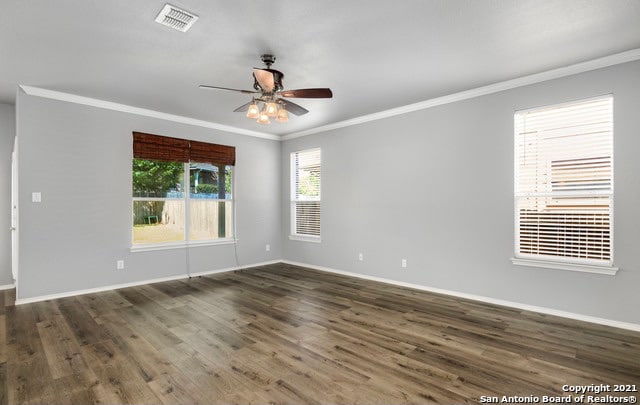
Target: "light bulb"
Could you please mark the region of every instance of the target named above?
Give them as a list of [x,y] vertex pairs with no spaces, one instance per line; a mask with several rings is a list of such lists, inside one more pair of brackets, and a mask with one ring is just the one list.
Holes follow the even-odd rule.
[[254,102],[252,102],[249,107],[246,116],[248,118],[255,119],[259,117],[260,114],[259,109],[256,103]]
[[269,116],[263,111],[259,116],[257,120],[258,123],[261,124],[265,125],[270,124]]
[[277,115],[278,108],[276,103],[272,102],[268,102],[266,105],[266,114],[270,117],[276,117]]
[[276,121],[284,123],[284,122],[288,122],[288,114],[285,108],[283,107],[281,107],[278,112],[277,115]]

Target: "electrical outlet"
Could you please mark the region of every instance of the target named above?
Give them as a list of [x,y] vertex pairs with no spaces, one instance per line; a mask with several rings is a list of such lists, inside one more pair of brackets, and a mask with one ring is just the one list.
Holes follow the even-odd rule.
[[402,259],[401,262],[401,267],[403,268],[407,268],[407,259]]
[[358,258],[359,261],[363,261],[364,259],[363,253],[359,253]]
[[265,249],[266,251],[270,251],[270,244],[266,244]]
[[124,260],[117,260],[116,265],[116,269],[119,270],[123,270],[124,268]]

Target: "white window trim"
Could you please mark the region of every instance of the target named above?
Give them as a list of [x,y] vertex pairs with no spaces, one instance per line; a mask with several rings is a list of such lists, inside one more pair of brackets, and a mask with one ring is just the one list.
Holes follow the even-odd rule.
[[[295,191],[296,189],[294,173],[296,169],[292,158],[295,153],[297,153],[315,150],[319,150],[321,154],[321,166],[322,164],[322,151],[320,147],[309,148],[292,152],[290,156],[290,232],[289,239],[296,241],[316,243],[321,243],[321,236],[300,234],[296,233],[296,224],[295,207],[297,202],[312,201],[319,201],[322,207],[322,176],[321,178],[319,187],[320,195],[319,199],[301,200],[295,200]],[[320,232],[322,235],[322,224],[320,224]],[[320,212],[322,212],[322,208],[320,208]]]
[[619,269],[618,267],[584,264],[579,264],[572,262],[564,262],[548,260],[544,260],[536,258],[531,258],[531,259],[519,257],[514,257],[510,259],[514,265],[552,269],[572,271],[592,273],[614,276]]
[[[591,263],[587,260],[582,262],[572,258],[552,257],[548,259],[537,256],[528,257],[526,255],[519,253],[520,244],[518,229],[519,218],[517,208],[517,204],[518,196],[514,195],[514,257],[509,258],[512,264],[519,266],[534,267],[561,270],[600,274],[613,276],[617,274],[619,268],[614,266],[614,226],[615,222],[614,215],[614,209],[615,205],[614,194],[615,174],[611,181],[611,191],[608,196],[611,198],[610,219],[610,236],[611,250],[610,259],[608,264],[597,263]],[[612,103],[614,103],[613,94],[611,93],[594,97],[570,101],[551,105],[555,107],[560,107],[578,102],[593,100],[608,97],[612,97]],[[517,144],[514,140],[514,182],[517,181]],[[520,112],[531,111],[542,108],[548,108],[550,105],[540,107],[515,111],[514,115]],[[612,171],[615,172],[615,150],[612,149]],[[612,121],[612,128],[613,134],[615,134],[615,121]]]
[[183,181],[186,186],[185,198],[132,197],[132,201],[185,201],[185,221],[184,240],[176,242],[161,242],[149,244],[133,244],[133,223],[131,229],[131,239],[130,252],[139,252],[176,249],[194,247],[233,244],[237,243],[236,232],[236,206],[235,202],[236,198],[235,187],[236,167],[233,165],[232,184],[232,198],[228,200],[224,199],[210,199],[210,201],[225,202],[231,202],[231,206],[233,218],[232,229],[233,237],[202,240],[188,240],[190,221],[190,211],[189,207],[190,199],[190,181],[189,162],[184,162],[184,166]]
[[166,250],[189,248],[194,247],[198,247],[222,245],[236,244],[238,239],[230,238],[223,238],[225,239],[220,239],[200,241],[180,242],[157,243],[153,244],[141,244],[130,246],[130,252],[134,253],[139,252]]
[[319,236],[305,235],[291,234],[293,235],[289,235],[289,239],[292,240],[306,242],[321,243],[321,237]]

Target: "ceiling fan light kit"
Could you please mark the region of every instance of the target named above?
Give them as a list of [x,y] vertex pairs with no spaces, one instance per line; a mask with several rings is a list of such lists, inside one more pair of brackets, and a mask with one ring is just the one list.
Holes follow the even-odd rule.
[[259,116],[257,120],[258,123],[261,124],[265,125],[270,124],[269,116],[263,111],[263,112],[259,114]]
[[255,101],[254,99],[253,101],[250,105],[247,111],[246,117],[252,119],[256,119],[258,118],[260,114],[260,110]]
[[276,103],[271,101],[272,102],[267,102],[265,106],[266,112],[267,115],[271,118],[276,117],[278,109],[278,107]]
[[285,123],[288,122],[288,114],[285,108],[280,108],[278,111],[276,119],[277,122]]
[[314,88],[290,90],[283,90],[282,80],[285,75],[281,72],[270,68],[275,61],[275,55],[265,54],[260,57],[267,67],[253,69],[254,90],[245,90],[206,85],[200,85],[201,88],[225,90],[254,95],[251,102],[244,104],[233,111],[238,112],[246,112],[246,118],[254,119],[260,124],[265,125],[270,124],[272,118],[281,123],[288,122],[289,111],[295,115],[302,115],[309,112],[305,108],[284,98],[332,98],[332,91],[328,88]]

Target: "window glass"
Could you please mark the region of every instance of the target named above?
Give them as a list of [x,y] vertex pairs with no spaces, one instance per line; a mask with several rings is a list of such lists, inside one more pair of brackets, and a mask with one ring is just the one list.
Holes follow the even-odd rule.
[[321,233],[321,225],[320,221],[321,213],[321,150],[318,148],[291,153],[291,235],[315,238],[319,238]]
[[[233,166],[194,162],[188,163],[134,159],[132,168],[133,224],[133,245],[140,245],[175,242],[189,240],[200,241],[233,238],[233,203],[232,198]],[[188,183],[188,190],[183,186]]]
[[185,237],[185,210],[183,181],[184,177],[184,164],[180,163],[138,159],[134,159],[132,168],[133,202],[133,244],[140,244],[161,243],[183,241]]
[[612,220],[613,215],[613,96],[596,98],[515,113],[515,151],[516,257],[543,259],[589,264],[612,264],[613,258]]
[[183,184],[184,176],[184,164],[177,162],[168,162],[139,159],[133,159],[132,175],[133,197],[172,198],[184,198]]
[[207,163],[193,163],[189,163],[190,177],[190,215],[189,240],[202,240],[232,237],[232,174],[232,166],[214,165]]

